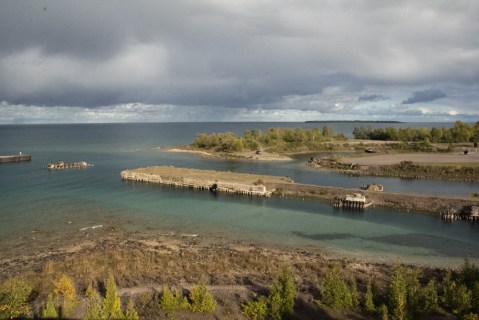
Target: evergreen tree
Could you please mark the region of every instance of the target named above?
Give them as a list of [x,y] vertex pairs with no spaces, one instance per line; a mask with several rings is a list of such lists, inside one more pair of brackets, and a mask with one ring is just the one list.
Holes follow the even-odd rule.
[[321,302],[332,307],[343,309],[348,309],[352,307],[352,296],[350,291],[346,283],[342,278],[340,274],[340,270],[337,264],[331,271],[326,274],[323,284],[321,288]]
[[384,304],[382,304],[379,308],[379,313],[381,320],[388,320],[389,318],[388,313],[388,309],[386,305]]
[[121,307],[121,303],[120,299],[118,295],[117,288],[114,277],[112,273],[110,273],[107,279],[106,284],[106,296],[104,300],[104,308],[107,319],[118,319],[122,317]]
[[45,307],[43,310],[42,314],[43,318],[54,319],[58,318],[58,313],[56,309],[55,305],[53,301],[53,295],[51,294],[49,294],[47,302]]
[[133,300],[130,299],[128,303],[126,311],[123,319],[126,320],[139,320],[139,317],[137,312],[134,306],[134,304]]
[[433,312],[439,310],[437,287],[436,288],[436,283],[434,279],[431,279],[426,286],[423,291],[423,307],[424,311],[429,312]]
[[190,309],[194,312],[201,312],[205,313],[214,312],[216,308],[216,301],[215,299],[208,290],[205,284],[201,283],[193,288],[190,295],[191,303]]
[[90,284],[87,290],[85,295],[86,299],[86,310],[83,320],[106,320],[106,315],[104,309],[103,300],[96,290],[95,290],[91,284]]
[[359,311],[360,308],[359,303],[359,294],[357,288],[356,280],[353,276],[351,282],[351,291],[352,305],[352,309],[356,311]]
[[407,315],[407,287],[406,272],[405,267],[397,263],[394,268],[393,274],[389,288],[390,289],[389,296],[390,305],[392,309],[393,320],[402,320],[406,319]]
[[372,288],[371,280],[369,280],[367,286],[367,291],[366,291],[364,307],[365,311],[369,313],[372,313],[376,311],[376,308],[374,304],[374,299],[373,295]]
[[281,319],[284,315],[291,314],[294,308],[294,303],[296,292],[292,271],[290,267],[284,267],[280,276],[273,284],[268,300],[271,314],[274,319]]

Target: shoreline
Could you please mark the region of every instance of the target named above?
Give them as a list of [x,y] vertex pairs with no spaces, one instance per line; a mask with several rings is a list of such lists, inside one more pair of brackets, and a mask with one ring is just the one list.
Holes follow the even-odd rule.
[[196,154],[204,157],[213,158],[218,158],[228,160],[238,160],[261,161],[269,161],[273,162],[278,161],[290,161],[293,159],[288,156],[275,153],[271,153],[262,151],[259,154],[254,151],[239,152],[231,153],[211,152],[200,150],[192,149],[188,147],[174,147],[163,150],[161,150],[165,152],[184,153]]

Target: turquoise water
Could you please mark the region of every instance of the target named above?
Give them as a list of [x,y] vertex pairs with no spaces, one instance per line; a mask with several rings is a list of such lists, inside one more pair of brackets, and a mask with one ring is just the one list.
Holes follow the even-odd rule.
[[[227,195],[213,195],[207,192],[185,190],[121,181],[119,176],[120,170],[151,165],[164,165],[280,175],[286,175],[299,182],[346,187],[358,187],[362,181],[383,183],[388,191],[465,195],[469,192],[477,192],[477,184],[470,183],[404,180],[400,179],[358,178],[311,170],[305,166],[305,157],[288,162],[266,163],[206,159],[188,154],[162,152],[162,148],[190,143],[198,132],[232,131],[238,133],[248,129],[282,126],[312,128],[315,124],[293,123],[167,123],[159,124],[34,125],[14,126],[0,126],[0,154],[28,153],[32,155],[32,162],[5,164],[0,165],[0,241],[4,252],[51,248],[82,235],[80,229],[97,225],[121,227],[133,231],[155,233],[174,232],[204,236],[212,235],[225,238],[301,247],[320,248],[330,255],[378,261],[392,261],[397,260],[432,265],[459,265],[466,256],[475,261],[479,261],[479,251],[475,247],[479,241],[479,226],[464,222],[446,223],[430,215],[379,208],[370,208],[362,212],[335,211],[328,203],[275,198],[258,199]],[[61,161],[69,162],[84,161],[96,164],[92,168],[49,171],[43,168],[48,162]],[[356,124],[335,124],[335,131],[350,134]],[[32,243],[32,230],[40,230],[35,239]]]

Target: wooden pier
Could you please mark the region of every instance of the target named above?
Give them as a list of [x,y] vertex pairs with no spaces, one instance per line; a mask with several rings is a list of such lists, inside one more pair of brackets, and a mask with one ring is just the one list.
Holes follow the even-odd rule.
[[0,163],[23,162],[26,161],[31,161],[31,156],[29,155],[24,155],[20,153],[21,154],[16,155],[0,156]]
[[348,194],[343,197],[337,197],[333,199],[332,203],[335,208],[341,208],[355,210],[361,210],[366,208],[370,206],[372,203],[368,203],[365,196],[360,193],[357,193],[353,194]]

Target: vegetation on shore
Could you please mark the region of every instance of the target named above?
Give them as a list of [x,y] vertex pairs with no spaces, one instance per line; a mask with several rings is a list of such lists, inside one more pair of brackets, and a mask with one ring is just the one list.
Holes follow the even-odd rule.
[[334,170],[343,173],[355,175],[363,175],[380,176],[404,178],[415,179],[437,179],[458,181],[479,182],[479,164],[444,164],[440,163],[432,164],[419,164],[412,161],[402,161],[398,164],[386,165],[375,165],[361,166],[354,163],[341,161],[341,158],[331,157],[310,161],[310,166],[324,168]]
[[446,143],[454,143],[475,142],[479,142],[479,122],[477,122],[472,126],[457,120],[453,128],[440,128],[434,127],[430,129],[426,128],[400,128],[398,129],[394,127],[380,128],[373,129],[371,126],[354,128],[353,132],[354,139],[380,140],[387,141],[419,142]]
[[238,136],[231,132],[206,134],[202,133],[198,134],[192,145],[197,148],[202,149],[212,150],[216,152],[231,152],[254,151],[264,148],[264,151],[285,153],[303,151],[327,150],[331,148],[327,143],[334,140],[347,140],[343,133],[334,134],[332,127],[326,126],[322,128],[315,128],[308,130],[297,128],[293,129],[289,128],[270,128],[264,132],[258,129],[245,131],[243,136]]
[[[313,255],[286,251],[238,250],[224,247],[206,248],[183,244],[180,251],[167,252],[166,247],[153,250],[149,247],[81,253],[54,261],[48,261],[32,270],[12,276],[0,283],[0,318],[55,318],[78,317],[85,319],[141,319],[158,318],[181,319],[205,319],[205,316],[224,319],[393,319],[479,319],[479,268],[466,260],[459,270],[431,269],[407,266],[397,263],[393,266],[360,264],[344,261],[329,261]],[[157,287],[162,289],[148,290]]]

